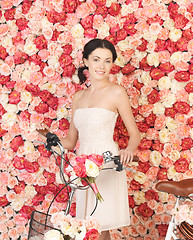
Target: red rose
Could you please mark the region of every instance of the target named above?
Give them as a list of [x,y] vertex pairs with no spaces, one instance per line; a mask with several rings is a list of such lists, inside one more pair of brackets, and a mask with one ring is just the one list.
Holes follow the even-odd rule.
[[145,122],[150,126],[154,126],[154,125],[156,119],[156,115],[152,112],[145,118]]
[[156,44],[155,52],[164,51],[167,49],[166,45],[166,41],[158,38],[155,42]]
[[192,3],[187,7],[187,11],[191,13],[192,17],[193,15],[193,3]]
[[22,207],[19,212],[21,214],[22,214],[23,217],[27,219],[30,219],[31,217],[32,212],[36,209],[35,208],[31,206],[27,206],[26,205],[22,206]]
[[20,51],[16,51],[14,55],[14,63],[18,65],[19,64],[23,64],[26,60],[28,57],[29,56],[25,53]]
[[105,6],[106,2],[106,0],[93,0],[93,2],[96,6],[100,7]]
[[165,74],[165,73],[158,68],[153,68],[152,70],[151,68],[150,75],[152,78],[152,79],[157,80],[158,80],[166,75]]
[[47,90],[42,90],[41,92],[40,90],[39,96],[43,102],[47,102],[49,98],[50,99],[52,96],[52,94]]
[[38,106],[34,106],[36,107],[34,108],[36,112],[41,114],[45,113],[49,111],[49,106],[45,103],[39,103],[39,105]]
[[0,73],[0,84],[7,84],[5,83],[9,82],[10,78],[10,76],[1,75]]
[[62,131],[70,129],[69,128],[70,124],[68,120],[64,118],[63,117],[60,121],[59,119],[59,127]]
[[84,18],[82,18],[80,22],[83,28],[86,29],[91,29],[93,25],[93,19],[94,15],[90,15]]
[[30,121],[30,118],[31,114],[26,110],[24,111],[22,111],[19,116],[20,116],[20,117],[22,121]]
[[143,138],[138,146],[139,149],[144,150],[150,149],[152,145],[152,140],[149,140],[145,138]]
[[173,107],[169,108],[165,108],[165,115],[168,116],[172,118],[174,118],[177,113],[177,110]]
[[6,20],[6,21],[13,20],[14,20],[15,16],[16,8],[13,8],[6,10],[4,14],[4,16]]
[[69,187],[68,188],[64,187],[66,188],[63,187],[66,185],[60,184],[57,189],[57,192],[61,191],[57,196],[55,199],[56,201],[62,203],[67,201],[68,199],[68,192],[69,192],[71,191]]
[[78,0],[65,0],[64,3],[63,7],[63,11],[66,13],[71,13],[75,12],[76,9],[78,5]]
[[51,156],[51,152],[46,149],[44,145],[39,145],[38,148],[38,150],[43,157],[50,157]]
[[120,4],[116,3],[112,3],[109,9],[109,13],[113,16],[117,16],[119,13],[121,9],[121,8]]
[[25,18],[19,18],[21,19],[16,19],[16,24],[18,28],[19,31],[21,31],[27,28],[28,27],[28,23],[29,21]]
[[33,62],[37,65],[40,65],[41,63],[42,62],[40,57],[38,56],[40,55],[35,54],[33,55],[31,55],[28,59],[28,61],[32,61]]
[[161,153],[162,153],[164,146],[159,140],[154,140],[153,144],[152,145],[152,150],[155,150]]
[[188,118],[187,123],[192,129],[193,127],[193,116],[192,116]]
[[166,42],[167,50],[171,53],[175,52],[176,50],[176,43],[174,42],[170,39],[169,38]]
[[190,105],[186,102],[178,101],[180,102],[175,102],[174,105],[174,109],[178,112],[182,114],[188,114],[190,110]]
[[177,81],[182,82],[188,82],[190,79],[190,73],[186,71],[179,71],[175,73],[174,77]]
[[167,169],[166,168],[163,168],[159,169],[157,176],[157,179],[160,180],[167,180],[168,179],[167,174]]
[[57,110],[58,106],[58,98],[53,96],[49,99],[48,98],[47,105],[53,109],[53,110]]
[[96,15],[101,15],[104,19],[108,13],[108,8],[105,6],[96,5],[98,6],[95,12]]
[[76,164],[73,168],[74,171],[77,176],[81,178],[85,178],[87,176],[86,172],[86,168],[84,164],[79,162],[76,162]]
[[160,99],[159,92],[155,89],[153,89],[151,93],[147,96],[148,102],[151,104],[153,104],[159,101]]
[[63,77],[67,77],[71,78],[74,73],[75,73],[76,69],[74,65],[75,64],[70,64],[70,65],[63,67],[63,71],[62,75]]
[[175,69],[173,65],[169,62],[165,62],[167,63],[162,63],[159,65],[159,69],[167,74],[170,72],[171,72]]
[[125,39],[127,37],[127,33],[125,29],[123,27],[121,30],[120,28],[117,32],[116,37],[117,41],[121,41]]
[[49,127],[50,127],[53,121],[51,118],[44,118],[44,121],[43,122]]
[[4,207],[8,205],[9,204],[9,200],[8,202],[7,198],[5,194],[4,196],[0,197],[0,207]]
[[137,19],[133,13],[129,13],[131,14],[126,15],[125,19],[125,23],[124,21],[125,25],[127,22],[127,24],[132,23],[136,23],[137,21]]
[[46,179],[48,184],[49,183],[55,182],[56,176],[55,178],[55,173],[47,172],[49,171],[44,170],[43,175]]
[[142,51],[146,51],[148,42],[146,42],[148,41],[143,38],[139,39],[143,42],[137,47],[137,50]]
[[140,91],[141,89],[144,85],[143,83],[138,82],[138,81],[136,78],[133,83],[133,85],[136,89]]
[[153,211],[150,207],[149,208],[146,202],[141,204],[140,204],[137,209],[137,212],[143,216],[143,217],[148,218],[152,216],[154,212]]
[[99,239],[100,233],[99,234],[98,230],[94,229],[89,229],[91,230],[87,231],[85,236],[83,240],[95,240]]
[[186,39],[190,41],[193,37],[193,33],[191,29],[191,28],[187,29],[182,31],[182,36],[186,38]]
[[157,226],[156,224],[159,234],[160,237],[165,237],[167,233],[168,228],[168,224],[158,224]]
[[15,90],[13,90],[9,95],[9,104],[18,104],[20,101],[20,93]]
[[123,73],[121,74],[127,75],[131,74],[133,71],[134,73],[135,67],[133,66],[129,63],[127,64],[123,67],[121,71]]
[[37,206],[41,204],[41,202],[45,199],[45,195],[43,194],[37,194],[33,197],[32,202],[33,206]]
[[136,191],[140,190],[141,186],[141,184],[133,179],[134,180],[131,180],[130,184],[130,188],[135,191]]
[[179,158],[175,163],[174,165],[176,172],[185,173],[189,168],[189,164],[187,160],[188,159],[183,158]]
[[53,32],[53,34],[51,40],[52,41],[57,41],[58,38],[61,33],[59,30],[58,32],[56,28]]
[[185,87],[185,90],[189,93],[193,93],[193,82],[189,82]]
[[193,65],[192,62],[189,66],[189,69],[188,70],[191,75],[193,74]]
[[125,149],[127,147],[128,143],[128,138],[124,137],[120,137],[117,142],[120,149]]
[[32,173],[38,172],[40,166],[39,166],[38,162],[34,161],[34,162],[25,161],[24,163],[24,167],[27,172]]
[[35,38],[34,42],[37,48],[40,49],[44,49],[45,48],[46,50],[47,46],[47,42],[46,38],[42,35],[40,36],[39,36],[36,38]]
[[134,198],[133,196],[128,195],[129,202],[129,206],[130,208],[134,208],[135,207],[135,203]]
[[117,23],[117,25],[111,28],[110,29],[110,34],[114,37],[116,37],[116,35],[118,31],[119,29],[120,31],[120,27]]
[[119,72],[121,69],[122,68],[117,65],[113,64],[113,67],[111,68],[111,72],[109,73],[114,74],[115,74]]
[[17,152],[18,148],[22,145],[23,145],[24,142],[21,136],[16,136],[11,142],[10,146],[13,151],[16,152]]
[[192,148],[193,146],[193,140],[189,137],[182,139],[181,144],[182,150],[187,150]]
[[10,81],[6,83],[5,82],[5,87],[8,89],[12,90],[14,87],[16,83],[16,81]]
[[25,168],[24,164],[26,160],[24,157],[20,157],[16,156],[13,158],[13,166],[17,169],[21,170]]
[[97,36],[97,30],[95,29],[89,28],[91,29],[85,29],[84,34],[85,37],[90,38],[96,38]]
[[22,12],[23,14],[27,14],[29,11],[31,7],[33,2],[29,0],[24,0],[22,4]]
[[175,23],[175,28],[179,29],[183,29],[189,21],[184,15],[180,14],[176,14],[173,19]]
[[63,68],[67,66],[72,64],[72,60],[73,60],[71,56],[70,55],[62,54],[59,58],[59,62],[61,67]]
[[0,137],[3,137],[7,132],[7,130],[2,129],[1,124],[0,125]]
[[65,25],[66,24],[65,20],[66,21],[67,16],[65,12],[63,11],[59,13],[55,11],[54,17],[56,22],[55,23],[59,22],[61,25]]
[[140,69],[141,69],[145,71],[150,71],[152,68],[152,66],[148,65],[147,61],[147,57],[144,57],[139,63]]
[[6,50],[3,46],[0,46],[0,59],[5,60],[5,59],[8,55],[7,51]]
[[21,181],[18,181],[18,184],[14,186],[14,190],[16,194],[20,194],[23,190],[24,192],[25,186],[25,182]]
[[76,203],[75,202],[71,204],[71,207],[69,213],[72,217],[75,217],[76,215]]
[[70,44],[68,44],[62,47],[63,51],[63,54],[67,55],[71,53],[73,49],[72,50],[72,45]]
[[188,39],[184,37],[181,37],[176,43],[176,47],[177,47],[179,51],[187,51]]
[[0,103],[0,119],[1,119],[3,114],[6,112],[2,105]]
[[149,201],[153,199],[157,201],[159,201],[158,193],[153,190],[149,189],[151,190],[149,190],[146,192],[145,193],[145,198]]
[[148,18],[148,20],[147,21],[150,26],[152,23],[160,23],[158,24],[162,25],[164,21],[159,15],[156,15],[152,18]]
[[135,24],[133,23],[129,23],[131,24],[124,24],[123,28],[126,30],[127,34],[132,36],[133,35],[137,32],[136,27],[135,29]]
[[139,161],[138,163],[137,170],[143,173],[145,173],[149,170],[150,166],[149,162],[141,162]]
[[148,128],[149,130],[149,125],[145,122],[138,122],[136,123],[138,128],[140,132],[147,132]]
[[170,14],[171,19],[172,17],[177,15],[178,14],[178,10],[179,6],[177,3],[171,2],[168,7],[168,10]]

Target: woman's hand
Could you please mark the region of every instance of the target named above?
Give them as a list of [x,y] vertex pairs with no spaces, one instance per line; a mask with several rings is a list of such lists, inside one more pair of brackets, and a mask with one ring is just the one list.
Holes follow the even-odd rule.
[[45,140],[46,135],[49,131],[50,133],[48,126],[44,123],[39,123],[41,124],[36,124],[36,131],[38,132],[38,136],[44,140]]
[[120,150],[120,160],[123,166],[126,167],[128,164],[129,163],[133,161],[133,151],[128,148]]

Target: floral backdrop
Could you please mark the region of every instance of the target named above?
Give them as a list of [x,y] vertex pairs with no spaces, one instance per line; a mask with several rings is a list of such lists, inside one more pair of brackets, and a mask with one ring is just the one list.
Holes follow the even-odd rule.
[[[175,202],[175,196],[155,191],[155,185],[158,180],[177,180],[193,177],[192,149],[193,143],[193,113],[192,109],[193,97],[193,0],[65,0],[0,0],[0,135],[0,239],[27,239],[30,216],[33,210],[46,212],[54,196],[63,186],[59,180],[59,169],[52,154],[45,149],[44,145],[35,146],[33,141],[38,139],[35,129],[36,123],[44,122],[60,137],[65,136],[68,130],[71,113],[70,107],[73,93],[78,90],[87,87],[78,85],[77,68],[82,65],[82,50],[85,43],[94,37],[105,38],[114,43],[119,57],[112,68],[110,80],[122,85],[126,88],[131,101],[132,108],[142,139],[136,153],[140,159],[139,163],[132,166],[137,173],[127,172],[130,207],[131,225],[118,230],[111,231],[112,239],[145,240],[164,239],[170,217],[170,212]],[[129,138],[121,119],[118,117],[114,137],[120,148],[124,148]],[[57,197],[50,209],[51,214],[65,208],[68,195],[63,190]],[[71,215],[75,216],[75,202],[71,209]]]

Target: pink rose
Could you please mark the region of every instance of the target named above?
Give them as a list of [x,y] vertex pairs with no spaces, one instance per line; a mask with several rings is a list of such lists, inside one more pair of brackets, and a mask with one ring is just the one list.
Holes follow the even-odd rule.
[[33,96],[39,96],[40,92],[40,89],[38,85],[34,85],[31,83],[27,85],[25,89],[26,90],[30,92]]
[[28,27],[28,23],[29,21],[25,18],[18,18],[20,19],[16,19],[16,24],[18,28],[19,31],[21,31],[27,28]]
[[37,48],[40,49],[46,49],[47,47],[47,42],[46,38],[42,35],[40,36],[39,36],[36,38],[35,38],[34,42]]
[[31,206],[27,206],[25,205],[20,209],[19,213],[23,215],[22,216],[26,218],[26,219],[30,219],[32,213],[35,209],[35,208]]
[[38,172],[39,168],[39,166],[38,162],[34,161],[34,162],[25,161],[24,163],[24,167],[27,172],[32,173]]
[[18,104],[20,101],[20,93],[15,90],[13,90],[9,95],[9,103],[12,104]]
[[96,229],[90,229],[86,234],[83,240],[95,240],[99,239],[100,234],[99,233]]
[[13,159],[13,166],[17,169],[21,170],[25,168],[24,166],[24,162],[27,160],[23,157],[19,157],[16,155]]
[[5,60],[5,59],[8,55],[7,51],[6,50],[3,46],[0,46],[0,59]]
[[5,195],[1,197],[0,198],[0,207],[4,207],[8,205],[9,203],[9,202],[6,197],[6,195]]
[[67,130],[68,130],[70,125],[69,121],[65,118],[63,118],[59,120],[59,127],[62,131]]
[[51,156],[51,152],[46,149],[44,145],[39,145],[38,148],[38,150],[43,157],[50,157]]
[[176,172],[183,173],[185,173],[189,168],[189,164],[186,158],[179,158],[175,163],[174,165],[175,167]]
[[19,181],[17,185],[14,186],[14,190],[16,194],[20,194],[23,190],[24,192],[25,187],[25,183],[23,181]]
[[104,163],[104,160],[102,156],[100,155],[92,154],[88,156],[88,159],[95,163],[100,169],[103,165]]
[[77,176],[81,178],[85,178],[87,176],[86,172],[86,168],[84,164],[80,162],[76,162],[76,164],[73,168],[74,171]]

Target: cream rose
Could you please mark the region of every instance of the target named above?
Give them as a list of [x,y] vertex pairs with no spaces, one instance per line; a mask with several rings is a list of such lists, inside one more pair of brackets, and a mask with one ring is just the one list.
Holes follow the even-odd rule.
[[97,177],[99,174],[99,169],[97,165],[93,162],[88,159],[86,159],[85,164],[86,170],[86,174],[91,177]]
[[140,204],[145,202],[146,201],[145,197],[145,193],[142,191],[135,191],[134,194],[134,200],[136,204],[136,205],[140,205]]
[[55,93],[57,87],[56,84],[52,83],[45,83],[41,88],[41,90],[47,90],[53,94]]
[[14,122],[15,124],[17,120],[17,115],[13,112],[5,112],[7,113],[3,114],[2,118],[2,122],[6,125],[9,126],[13,126]]
[[165,111],[165,108],[162,103],[158,102],[154,104],[153,109],[153,113],[157,115],[164,115]]
[[58,109],[56,113],[57,117],[59,120],[63,118],[67,118],[68,114],[68,109],[67,111],[66,107],[61,107],[63,108]]
[[167,172],[168,179],[178,180],[177,179],[178,175],[174,167],[175,166],[173,166],[169,168]]
[[156,167],[160,167],[159,166],[161,162],[162,157],[161,153],[155,150],[156,151],[152,151],[150,155],[150,160],[149,160],[152,165]]
[[169,134],[169,130],[165,128],[161,129],[161,131],[159,133],[160,142],[162,143],[166,143],[170,141]]
[[174,64],[182,59],[182,52],[177,51],[173,53],[170,57],[170,63],[173,64]]
[[103,23],[98,29],[98,34],[102,37],[104,38],[108,36],[109,34],[110,27],[109,26],[107,23]]
[[149,85],[151,80],[151,76],[150,76],[149,72],[143,71],[141,75],[141,79],[142,83],[146,84],[144,85]]
[[163,25],[166,29],[171,30],[173,29],[175,24],[173,20],[171,18],[167,18],[164,22]]
[[33,42],[29,42],[29,41],[25,43],[24,48],[24,52],[28,55],[30,56],[37,53],[38,51],[37,47],[36,46]]
[[[26,155],[29,153],[33,153],[35,151],[34,144],[30,141],[25,141],[24,144],[24,150]],[[28,159],[29,161],[31,160],[29,159]]]
[[74,25],[71,29],[72,36],[75,38],[78,38],[83,37],[84,31],[84,29],[81,24],[77,23],[79,24]]
[[182,35],[182,31],[179,29],[177,29],[174,27],[170,30],[169,37],[173,42],[177,42],[181,37]]
[[158,52],[154,52],[147,55],[147,63],[151,66],[155,65],[153,66],[157,67],[158,66],[160,62],[159,59],[159,53]]
[[30,185],[26,185],[25,190],[24,188],[25,194],[25,196],[31,199],[37,194],[37,193],[34,186]]
[[62,240],[63,238],[62,233],[61,235],[60,231],[56,230],[50,230],[44,234],[44,240]]
[[169,77],[165,76],[161,78],[160,78],[158,82],[158,85],[160,90],[169,89],[171,86],[171,81]]
[[20,93],[21,95],[20,94],[21,101],[25,102],[26,103],[30,103],[32,101],[32,97],[31,93],[27,91],[24,91]]
[[179,151],[175,150],[174,150],[170,152],[169,157],[172,161],[175,161],[179,159],[180,158],[180,154]]
[[140,183],[140,184],[144,184],[146,182],[147,178],[145,174],[141,172],[136,172],[134,175],[134,180]]
[[169,95],[168,93],[168,97],[167,95],[165,99],[163,102],[163,106],[167,108],[173,107],[173,105],[176,101],[176,99],[175,95],[170,93]]
[[167,128],[171,131],[175,130],[177,127],[177,123],[176,122],[173,118],[169,117],[167,117],[166,120],[166,124]]

